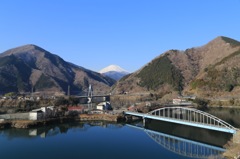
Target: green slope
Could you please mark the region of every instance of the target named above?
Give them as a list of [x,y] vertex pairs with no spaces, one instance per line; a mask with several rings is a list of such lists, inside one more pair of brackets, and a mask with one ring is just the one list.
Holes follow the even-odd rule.
[[141,80],[139,84],[139,85],[143,87],[147,87],[148,89],[155,90],[159,88],[159,86],[164,85],[162,84],[167,83],[171,85],[176,90],[181,91],[183,87],[182,82],[182,78],[183,78],[179,70],[174,66],[166,55],[165,55],[155,59],[141,70],[138,74],[137,77],[139,77]]

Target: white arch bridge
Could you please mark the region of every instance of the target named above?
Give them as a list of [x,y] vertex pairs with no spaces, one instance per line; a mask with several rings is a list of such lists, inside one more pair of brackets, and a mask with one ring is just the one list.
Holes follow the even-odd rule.
[[143,119],[144,125],[145,123],[145,119],[153,119],[168,122],[180,124],[185,125],[202,128],[229,133],[235,134],[236,133],[238,129],[234,127],[226,122],[210,114],[193,108],[181,107],[166,107],[158,109],[157,109],[150,112],[146,114],[142,113],[128,111],[124,112],[126,116],[127,115],[130,115],[140,117],[144,118]]

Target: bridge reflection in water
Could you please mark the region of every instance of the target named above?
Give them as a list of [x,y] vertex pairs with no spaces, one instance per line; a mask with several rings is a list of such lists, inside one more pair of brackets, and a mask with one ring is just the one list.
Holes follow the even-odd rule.
[[207,144],[195,141],[189,140],[184,138],[178,137],[171,135],[155,131],[136,126],[128,124],[127,126],[143,130],[147,135],[157,143],[166,149],[179,155],[184,156],[190,158],[209,158],[209,157],[218,159],[221,158],[222,158],[221,155],[225,150],[223,148]]

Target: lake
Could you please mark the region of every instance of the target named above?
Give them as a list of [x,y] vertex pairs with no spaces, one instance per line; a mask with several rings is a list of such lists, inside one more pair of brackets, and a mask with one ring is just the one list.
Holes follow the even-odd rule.
[[[196,128],[189,127],[181,125],[168,123],[152,120],[147,120],[145,129],[142,126],[142,122],[123,124],[110,123],[98,121],[87,123],[76,122],[45,126],[36,128],[26,129],[11,129],[0,130],[0,154],[2,159],[15,159],[19,158],[24,159],[97,159],[95,158],[104,159],[130,159],[134,158],[141,159],[181,159],[208,158],[210,155],[213,158],[221,158],[219,155],[224,152],[223,145],[231,138],[231,134],[222,133]],[[210,109],[208,111],[227,120],[235,126],[239,127],[240,110],[218,109]]]

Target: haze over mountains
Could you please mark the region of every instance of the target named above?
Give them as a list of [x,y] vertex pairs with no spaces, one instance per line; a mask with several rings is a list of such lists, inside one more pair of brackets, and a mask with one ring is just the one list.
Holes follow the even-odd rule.
[[[113,94],[118,94],[122,92],[137,93],[152,93],[160,98],[166,95],[175,93],[192,94],[203,97],[224,96],[230,96],[232,97],[240,95],[240,42],[230,38],[221,36],[214,39],[202,47],[190,48],[183,51],[179,50],[169,50],[157,57],[137,71],[131,74],[126,75],[128,72],[116,66],[110,66],[100,71],[102,74],[92,71],[65,61],[57,55],[52,54],[45,50],[35,45],[27,45],[8,50],[0,55],[0,83],[1,93],[10,92],[30,92],[32,88],[37,92],[55,92],[66,93],[69,85],[71,89],[71,94],[77,94],[87,89],[88,85],[92,84],[96,93],[102,93],[107,92],[111,89]],[[120,79],[114,86],[113,85],[117,79]]]
[[70,63],[65,61],[60,57],[49,52],[35,45],[27,45],[8,50],[1,54],[0,55],[0,88],[1,93],[10,92],[30,92],[33,88],[34,92],[59,92],[65,94],[70,86],[71,94],[78,94],[84,90],[87,89],[89,84],[93,84],[95,92],[104,92],[108,90],[113,85],[115,81],[98,73]]
[[99,73],[103,74],[117,81],[118,80],[125,76],[126,75],[130,73],[119,66],[115,65],[110,65],[106,67],[99,71]]

